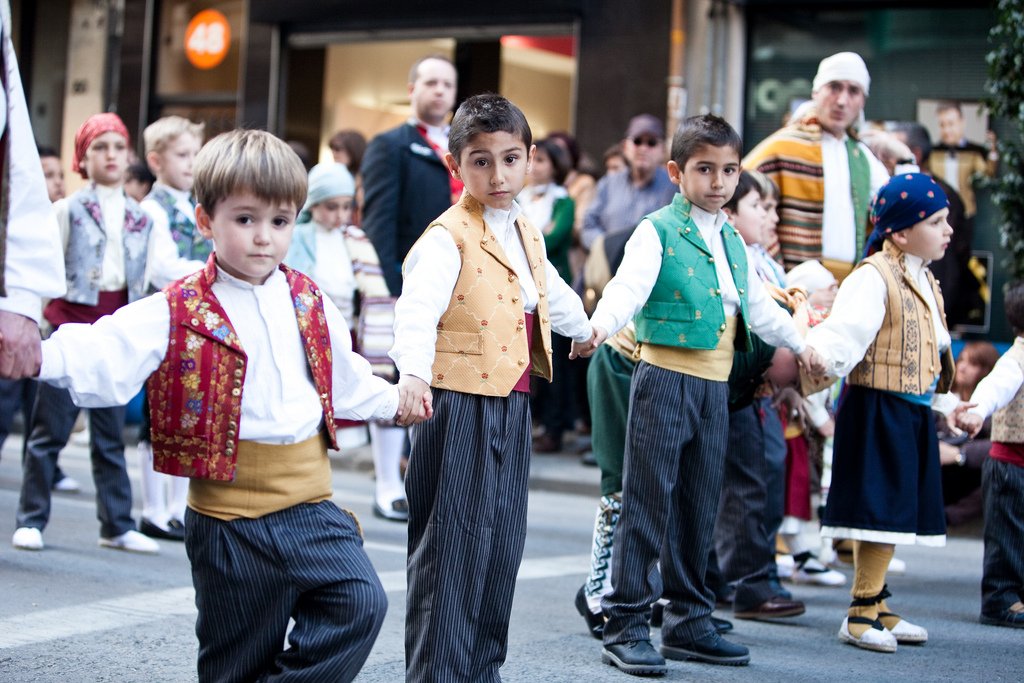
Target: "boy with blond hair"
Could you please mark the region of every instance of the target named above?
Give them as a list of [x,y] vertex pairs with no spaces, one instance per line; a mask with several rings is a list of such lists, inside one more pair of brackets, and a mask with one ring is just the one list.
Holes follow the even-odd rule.
[[[386,608],[385,593],[363,549],[357,520],[333,503],[328,446],[335,446],[335,417],[417,420],[430,413],[425,402],[396,415],[400,400],[397,389],[372,374],[368,363],[351,351],[349,332],[339,311],[307,276],[281,265],[290,243],[295,218],[306,194],[306,174],[297,156],[282,141],[262,131],[233,131],[212,140],[196,159],[197,228],[217,245],[204,268],[92,325],[65,325],[43,344],[39,380],[68,387],[78,405],[100,406],[125,402],[146,383],[149,392],[155,467],[164,473],[191,477],[185,539],[196,592],[199,681],[237,682],[277,678],[350,681],[357,675],[379,631]],[[290,649],[281,649],[287,633]]]
[[[195,200],[192,192],[194,159],[201,147],[205,125],[177,116],[159,118],[143,131],[146,162],[157,178],[152,188],[140,205],[152,217],[154,231],[168,237],[176,246],[179,257],[192,262],[192,271],[201,269],[213,248],[213,244],[198,231],[195,219]],[[180,541],[184,540],[184,518],[188,488],[188,479],[164,475],[153,468],[153,456],[149,433],[148,395],[145,400],[137,450],[141,474],[142,511],[139,528],[142,533],[154,538]]]

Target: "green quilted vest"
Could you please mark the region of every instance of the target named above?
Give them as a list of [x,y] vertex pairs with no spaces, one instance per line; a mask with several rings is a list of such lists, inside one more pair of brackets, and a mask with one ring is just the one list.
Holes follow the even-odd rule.
[[[649,298],[635,319],[637,339],[641,343],[704,350],[715,349],[726,326],[717,273],[710,247],[706,245],[690,215],[691,204],[679,193],[670,204],[646,216],[653,224],[661,240],[663,251],[660,273]],[[747,351],[751,349],[746,293],[747,267],[746,251],[741,238],[730,224],[726,223],[722,229],[725,252],[732,269],[740,300],[740,319],[737,326],[736,350]]]

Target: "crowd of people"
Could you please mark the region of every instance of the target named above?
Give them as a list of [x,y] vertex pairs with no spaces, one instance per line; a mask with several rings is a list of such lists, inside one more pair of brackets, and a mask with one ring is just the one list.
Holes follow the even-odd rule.
[[[35,149],[5,29],[6,164],[11,184],[0,300],[0,427],[4,436],[20,406],[26,429],[14,548],[43,551],[52,491],[74,486],[57,466],[81,408],[85,407],[102,548],[156,554],[161,540],[185,542],[196,589],[200,681],[245,681],[286,674],[297,680],[351,681],[363,665],[385,617],[386,594],[362,546],[359,520],[333,503],[328,455],[347,428],[368,423],[375,470],[374,515],[408,524],[407,680],[501,680],[516,576],[524,550],[530,455],[564,450],[567,432],[588,432],[602,484],[594,525],[591,569],[574,601],[605,662],[633,675],[664,675],[669,659],[744,666],[751,652],[724,637],[735,624],[711,613],[729,608],[736,619],[786,620],[806,610],[783,581],[842,587],[847,578],[828,564],[846,551],[854,564],[850,608],[836,619],[840,640],[878,653],[928,641],[928,630],[898,615],[886,581],[897,544],[943,545],[947,526],[985,510],[982,623],[1024,627],[1024,572],[1017,538],[1024,473],[1024,340],[1000,357],[992,346],[967,346],[955,367],[938,269],[963,222],[974,217],[971,173],[994,173],[997,156],[964,142],[955,107],[940,108],[943,159],[936,161],[917,123],[857,135],[871,80],[862,58],[846,51],[820,61],[809,105],[743,157],[743,140],[730,124],[713,114],[686,118],[669,139],[659,117],[639,113],[604,155],[604,174],[589,166],[568,132],[534,141],[525,113],[500,95],[475,95],[454,108],[458,75],[446,56],[426,55],[409,70],[410,119],[368,141],[351,129],[330,138],[333,160],[306,169],[293,147],[265,132],[236,130],[204,142],[202,125],[171,115],[146,127],[141,169],[131,170],[129,130],[114,113],[92,115],[78,128],[71,167],[87,184],[65,198],[60,158],[51,150]],[[125,404],[145,389],[140,445],[142,515],[136,527],[125,460]],[[1016,333],[1024,334],[1024,285],[1012,286],[1005,311]],[[806,527],[819,521],[825,545],[808,548]]]

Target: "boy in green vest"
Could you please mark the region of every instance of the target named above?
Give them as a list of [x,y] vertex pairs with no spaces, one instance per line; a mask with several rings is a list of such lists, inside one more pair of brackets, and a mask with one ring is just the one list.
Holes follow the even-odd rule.
[[[744,242],[721,210],[735,190],[740,175],[740,136],[723,118],[709,115],[686,118],[674,137],[668,173],[681,190],[671,204],[644,217],[627,244],[623,261],[591,320],[598,343],[635,317],[639,359],[631,391],[625,459],[622,509],[613,556],[612,592],[601,602],[605,615],[603,661],[636,676],[666,673],[665,657],[735,665],[749,663],[748,649],[721,639],[710,619],[715,600],[704,579],[720,493],[728,431],[728,381],[734,352],[751,350],[751,331],[771,345],[789,347],[811,369],[820,370],[817,355],[807,349],[787,312],[775,304],[747,262]],[[661,655],[650,644],[650,605],[661,597],[669,600],[663,617]],[[575,343],[572,354],[588,355],[595,347]]]

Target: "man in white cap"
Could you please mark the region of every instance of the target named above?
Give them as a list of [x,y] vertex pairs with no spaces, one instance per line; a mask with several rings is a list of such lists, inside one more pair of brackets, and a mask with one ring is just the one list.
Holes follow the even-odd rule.
[[[809,259],[818,259],[841,281],[861,257],[869,224],[868,217],[871,197],[889,178],[885,167],[856,136],[855,125],[861,117],[870,86],[870,77],[863,59],[854,52],[841,52],[822,60],[812,84],[812,105],[807,112],[761,142],[743,161],[743,168],[757,170],[769,176],[780,188],[778,244],[773,253],[780,252],[787,270]],[[913,156],[907,148],[899,161],[913,163]]]

